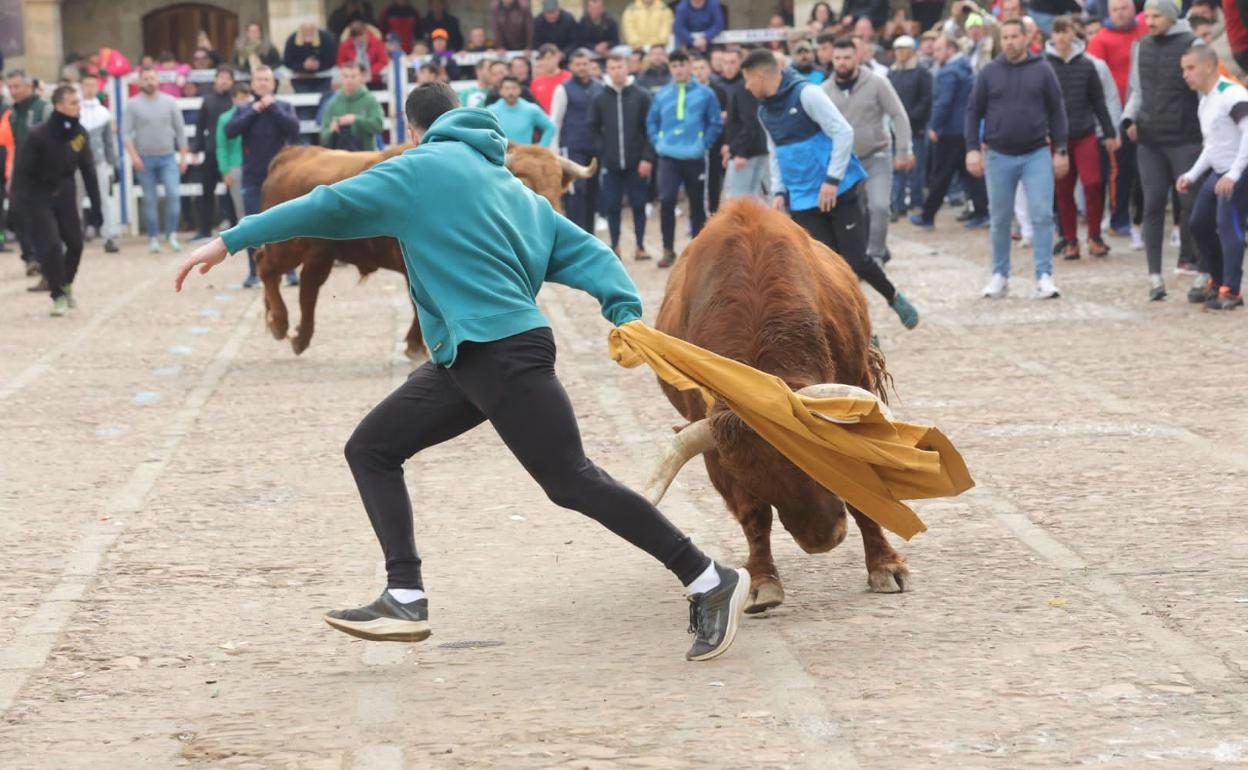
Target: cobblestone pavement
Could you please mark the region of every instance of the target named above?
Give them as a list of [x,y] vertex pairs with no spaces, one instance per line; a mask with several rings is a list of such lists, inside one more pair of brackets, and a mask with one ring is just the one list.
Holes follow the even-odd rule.
[[[1057,264],[1061,300],[981,300],[988,236],[945,223],[934,234],[896,225],[888,271],[924,314],[920,328],[907,333],[875,295],[872,310],[897,386],[900,417],[940,425],[962,449],[980,486],[960,498],[917,504],[931,530],[903,546],[918,586],[904,596],[867,593],[860,540],[853,536],[829,555],[805,556],[778,527],[774,543],[788,598],[779,610],[747,620],[731,653],[707,665],[684,662],[686,602],[667,572],[587,520],[551,505],[486,427],[415,458],[407,468],[431,598],[434,636],[421,646],[368,644],[332,631],[319,620],[323,609],[366,602],[381,588],[379,554],[340,451],[355,422],[411,369],[397,351],[410,314],[398,274],[378,274],[360,285],[353,269],[336,269],[322,295],[317,336],[301,358],[263,331],[259,294],[238,288],[244,267],[236,260],[172,293],[173,257],[148,255],[134,242],[114,257],[90,245],[77,288],[84,308],[67,319],[49,319],[47,297],[28,294],[12,254],[0,275],[0,607],[0,766],[11,768],[803,768],[1248,767],[1248,535],[1243,524],[1248,416],[1245,312],[1205,313],[1181,301],[1188,281],[1172,281],[1169,302],[1146,304],[1143,258],[1117,239],[1110,259]],[[639,486],[677,417],[647,371],[619,369],[606,355],[607,326],[591,297],[553,286],[540,298],[560,344],[559,371],[578,410],[590,455],[625,482]],[[745,540],[695,462],[676,483],[663,509],[719,559],[743,561]],[[652,263],[633,263],[628,241],[623,253],[654,317],[665,277]],[[1029,289],[1030,264],[1015,263],[1015,296]]]

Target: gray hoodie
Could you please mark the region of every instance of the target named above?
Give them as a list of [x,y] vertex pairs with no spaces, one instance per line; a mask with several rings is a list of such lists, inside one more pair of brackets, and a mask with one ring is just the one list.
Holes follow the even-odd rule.
[[889,80],[876,74],[869,67],[859,66],[856,80],[848,93],[841,88],[834,74],[821,86],[854,130],[854,152],[861,160],[893,148],[889,122],[896,137],[896,151],[899,158],[907,158],[911,153],[911,138],[910,122],[904,106]]

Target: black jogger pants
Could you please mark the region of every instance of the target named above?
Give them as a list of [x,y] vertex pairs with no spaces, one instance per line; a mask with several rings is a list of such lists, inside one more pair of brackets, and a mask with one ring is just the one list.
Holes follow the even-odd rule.
[[826,213],[817,208],[791,212],[792,219],[806,230],[811,237],[827,246],[842,256],[860,279],[866,282],[891,303],[898,293],[880,265],[866,253],[867,236],[863,203],[860,198],[864,186],[860,183],[842,195],[838,196],[837,205]]
[[23,208],[23,218],[33,238],[43,274],[47,282],[52,298],[57,299],[63,295],[65,286],[73,283],[79,266],[83,250],[83,234],[76,203],[72,195],[27,203]]
[[345,454],[385,557],[389,588],[423,589],[420,558],[415,547],[411,504],[403,476],[402,463],[418,452],[459,435],[488,420],[518,460],[555,504],[583,513],[660,561],[686,585],[706,569],[710,559],[641,495],[620,484],[586,458],[573,408],[554,370],[556,348],[551,330],[542,327],[494,342],[461,344],[455,364],[448,368],[427,362],[365,417],[347,443]]

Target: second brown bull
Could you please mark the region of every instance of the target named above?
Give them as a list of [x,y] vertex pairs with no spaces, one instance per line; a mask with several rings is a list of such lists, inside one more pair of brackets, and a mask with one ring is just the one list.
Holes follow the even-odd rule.
[[[398,244],[391,237],[345,241],[299,238],[263,247],[256,254],[258,274],[265,286],[266,324],[276,340],[286,339],[289,328],[288,311],[280,292],[282,275],[301,266],[299,292],[301,317],[295,333],[290,339],[294,352],[299,355],[309,346],[314,330],[316,305],[320,290],[337,260],[356,266],[363,278],[381,267],[407,274]],[[387,158],[412,148],[409,144],[374,152],[349,152],[306,146],[284,148],[271,163],[260,201],[264,210],[308,193],[319,185],[329,185],[359,174]],[[508,144],[507,168],[528,187],[550,201],[557,211],[562,211],[561,196],[576,180],[593,177],[597,165],[581,166],[542,147]],[[406,338],[406,354],[413,359],[423,357],[425,347],[415,313]],[[413,180],[413,184],[436,184],[436,180]]]

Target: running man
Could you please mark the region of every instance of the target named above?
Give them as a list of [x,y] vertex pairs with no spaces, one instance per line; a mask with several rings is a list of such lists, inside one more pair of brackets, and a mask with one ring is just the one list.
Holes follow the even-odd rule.
[[[525,188],[505,167],[506,140],[496,116],[487,110],[462,108],[449,84],[430,83],[413,90],[405,105],[410,140],[419,146],[355,176],[250,217],[188,256],[176,278],[178,291],[192,268],[205,273],[232,253],[297,237],[349,239],[389,236],[401,243],[411,289],[432,358],[359,423],[344,452],[386,560],[388,587],[371,605],[327,613],[328,624],[356,637],[381,641],[420,641],[430,636],[427,599],[413,535],[412,511],[401,465],[413,455],[489,421],[523,466],[556,504],[584,513],[662,562],[685,585],[691,604],[689,661],[717,657],[732,644],[749,590],[748,572],[717,566],[642,496],[620,484],[585,457],[573,408],[555,373],[555,339],[534,298],[545,280],[580,288],[601,301],[603,315],[616,326],[642,318],[642,307],[635,286],[610,249]],[[445,189],[472,189],[473,196],[445,196]]]

